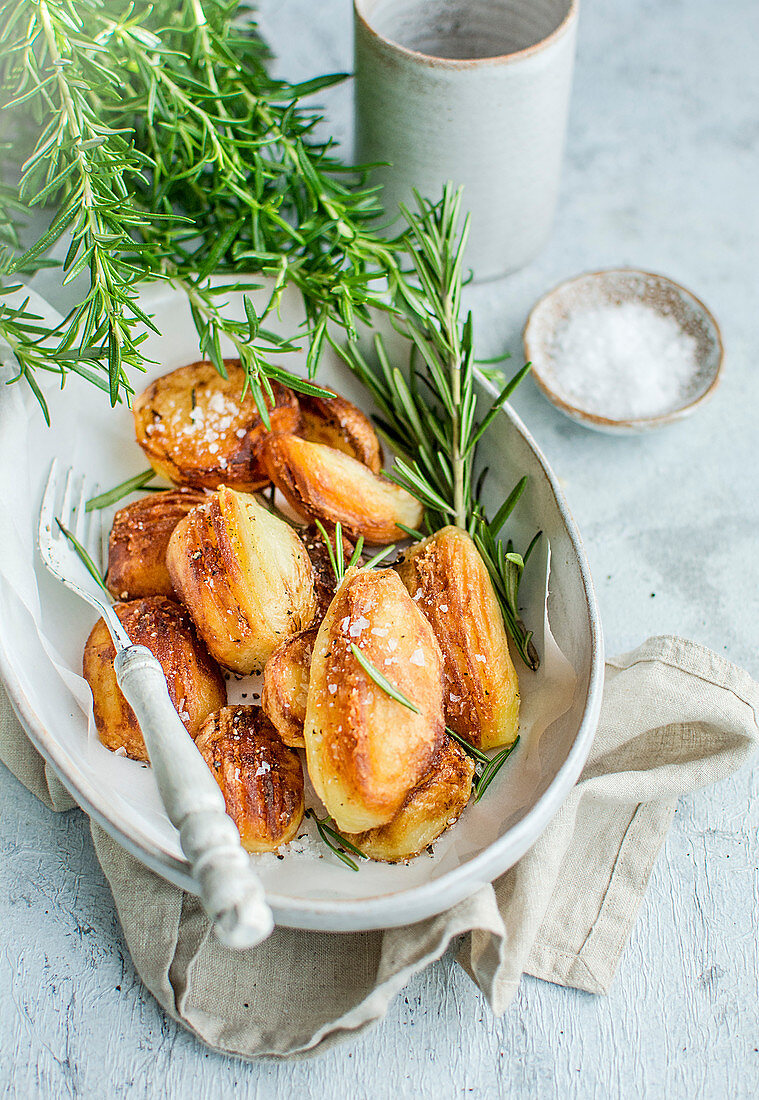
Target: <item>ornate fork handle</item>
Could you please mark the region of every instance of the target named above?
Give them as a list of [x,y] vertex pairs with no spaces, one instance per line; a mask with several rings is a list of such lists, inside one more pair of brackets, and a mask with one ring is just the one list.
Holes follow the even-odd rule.
[[253,947],[269,936],[273,929],[273,919],[261,885],[240,842],[238,830],[226,811],[222,793],[200,753],[190,738],[170,699],[164,674],[159,662],[146,647],[132,645],[116,653],[115,670],[119,686],[135,713],[144,737],[156,781],[169,818],[179,831],[182,848],[190,864],[206,912],[213,923],[218,937],[226,946],[236,949]]

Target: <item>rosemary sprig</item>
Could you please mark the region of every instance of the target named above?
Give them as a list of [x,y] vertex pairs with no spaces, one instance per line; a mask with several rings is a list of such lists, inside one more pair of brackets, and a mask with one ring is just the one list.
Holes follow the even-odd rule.
[[[108,68],[85,26],[85,18],[95,15],[98,5],[92,0],[78,4],[39,0],[28,4],[7,4],[0,28],[0,47],[4,53],[3,86],[11,96],[10,107],[37,115],[45,124],[21,169],[18,198],[31,209],[59,198],[61,203],[46,234],[7,267],[10,273],[26,268],[68,231],[70,244],[61,268],[63,286],[85,273],[89,279],[89,290],[58,331],[58,363],[61,374],[79,360],[90,360],[105,373],[112,405],[123,391],[130,392],[125,368],[144,362],[138,347],[146,334],[137,332],[137,324],[155,328],[136,303],[136,272],[125,256],[134,250],[132,234],[144,223],[144,216],[130,203],[125,178],[142,170],[142,159],[119,130],[105,123],[98,103],[107,104],[117,93],[117,73]],[[30,365],[33,361],[33,344],[21,350]],[[21,23],[19,7],[23,7],[26,17]]]
[[[429,534],[450,523],[465,529],[474,538],[492,576],[507,628],[524,662],[535,670],[540,660],[518,610],[519,583],[529,551],[521,559],[510,544],[506,551],[496,538],[525,488],[524,478],[490,522],[480,499],[485,471],[475,480],[478,444],[530,367],[527,363],[515,373],[481,417],[475,388],[473,326],[471,313],[461,322],[462,266],[469,219],[458,229],[461,194],[446,184],[441,200],[436,204],[417,196],[417,211],[402,208],[407,222],[402,258],[407,257],[412,267],[409,276],[391,279],[396,328],[409,341],[410,359],[408,373],[393,365],[379,333],[374,340],[376,363],[371,366],[355,344],[336,348],[358,379],[367,387],[379,409],[377,428],[398,457],[387,476],[415,496],[425,507],[425,525]],[[408,530],[411,537],[422,538],[422,532]]]
[[87,512],[104,509],[108,507],[134,492],[143,488],[147,489],[149,485],[157,476],[153,469],[149,469],[128,479],[104,493],[94,496],[87,501],[85,508]]
[[489,757],[479,749],[472,745],[450,727],[446,725],[446,732],[453,739],[476,761],[476,766],[481,768],[475,779],[474,787],[475,795],[475,802],[479,801],[501,768],[518,744],[520,739],[519,734],[512,743],[501,750],[493,757]]
[[[335,525],[334,546],[326,529],[318,519],[314,521],[327,548],[330,562],[338,585],[342,582],[346,572],[359,563],[364,545],[364,536],[359,536],[350,559],[346,566],[344,560],[342,541],[342,528],[339,522]],[[383,548],[362,564],[362,568],[366,570],[371,569],[396,549],[396,544],[391,544]]]
[[480,750],[473,746],[464,738],[450,727],[446,726],[446,733],[459,744],[470,755],[478,762],[486,765],[490,763],[490,758]]
[[490,761],[488,765],[480,775],[475,785],[475,802],[479,802],[488,788],[509,757],[516,748],[520,740],[518,734],[513,743],[503,749],[494,757]]
[[[267,51],[253,22],[240,24],[237,0],[8,0],[0,9],[0,88],[8,152],[17,159],[18,189],[0,189],[0,276],[53,264],[64,283],[86,282],[80,300],[55,334],[39,325],[27,310],[0,310],[0,334],[12,348],[23,377],[46,412],[39,381],[40,371],[77,372],[107,392],[112,402],[131,396],[130,373],[146,364],[141,342],[156,323],[140,309],[136,295],[144,279],[165,279],[187,295],[202,352],[221,369],[222,341],[230,341],[241,360],[250,387],[262,409],[273,378],[303,390],[307,385],[281,363],[296,344],[273,334],[266,325],[287,285],[298,287],[305,305],[309,378],[314,375],[330,322],[354,337],[358,321],[368,322],[370,308],[389,308],[382,292],[384,277],[395,265],[393,244],[376,235],[371,225],[380,208],[363,172],[347,169],[335,157],[331,142],[314,137],[319,112],[303,105],[304,98],[343,78],[338,74],[295,85],[272,78],[266,68]],[[252,274],[272,280],[273,290],[257,313],[247,297],[243,321],[226,306],[231,291],[250,287]],[[17,223],[36,206],[52,207],[48,229],[22,254]],[[65,239],[70,244],[65,257],[46,258],[51,247]],[[209,278],[220,271],[227,279],[221,288]],[[39,342],[53,335],[43,357]]]
[[[321,535],[326,548],[337,585],[341,584],[346,572],[342,531],[342,524],[338,521],[335,526],[333,540],[322,523],[316,518],[315,523]],[[363,547],[363,537],[359,537],[347,567],[351,568],[359,560]]]
[[71,544],[85,567],[89,573],[106,595],[110,601],[111,597],[99,569],[88,552],[71,531],[66,528],[56,517],[56,522],[59,528],[66,538]]
[[313,819],[320,837],[327,847],[344,863],[351,869],[356,872],[360,869],[357,863],[342,849],[347,849],[362,859],[368,858],[364,853],[328,824],[332,819],[328,817],[320,819],[313,808],[308,808],[304,815]]

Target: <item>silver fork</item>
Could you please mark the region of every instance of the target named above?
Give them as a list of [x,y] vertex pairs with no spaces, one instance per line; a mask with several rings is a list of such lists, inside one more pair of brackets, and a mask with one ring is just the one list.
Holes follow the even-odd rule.
[[86,512],[86,500],[94,494],[84,477],[75,477],[71,468],[64,471],[54,459],[42,501],[38,535],[40,554],[49,571],[101,614],[111,634],[116,653],[114,665],[118,684],[139,721],[162,802],[171,821],[179,831],[181,844],[204,907],[222,944],[235,949],[246,949],[259,943],[273,931],[273,919],[261,884],[241,844],[238,829],[226,813],[222,792],[170,700],[166,680],[160,663],[147,648],[133,644],[112,607],[106,590],[92,577],[64,530],[68,530],[88,553],[99,573],[102,553],[99,512]]

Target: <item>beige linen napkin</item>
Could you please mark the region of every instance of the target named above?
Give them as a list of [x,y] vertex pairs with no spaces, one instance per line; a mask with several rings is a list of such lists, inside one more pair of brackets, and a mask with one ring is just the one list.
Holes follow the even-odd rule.
[[[440,916],[399,929],[361,934],[324,934],[277,928],[266,944],[245,953],[231,953],[216,941],[197,900],[166,883],[121,849],[95,823],[91,826],[96,852],[112,889],[127,942],[140,977],[165,1010],[214,1048],[244,1056],[301,1056],[327,1047],[381,1020],[392,998],[416,972],[441,955],[455,938],[463,935],[457,958],[484,992],[496,1014],[505,1011],[523,973],[597,993],[608,990],[680,795],[728,776],[759,746],[759,687],[744,671],[695,643],[667,636],[650,639],[633,652],[608,662],[600,724],[586,768],[573,792],[532,849],[502,878]],[[28,743],[0,687],[0,755],[28,788],[59,810],[74,804]]]

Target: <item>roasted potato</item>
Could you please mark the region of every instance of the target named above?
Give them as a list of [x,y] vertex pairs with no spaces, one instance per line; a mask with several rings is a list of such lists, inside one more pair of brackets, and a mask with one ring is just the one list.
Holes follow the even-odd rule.
[[[360,832],[388,823],[400,809],[408,793],[428,771],[444,739],[442,655],[429,623],[411,599],[393,570],[356,570],[348,570],[319,629],[312,656],[304,733],[309,774],[316,791],[341,830]],[[352,644],[418,709],[416,714],[388,695],[366,672],[350,648]]]
[[301,412],[301,426],[297,434],[309,441],[328,445],[356,459],[378,475],[382,466],[382,451],[375,431],[370,421],[360,409],[339,395],[330,399],[300,394],[298,398]]
[[465,807],[471,794],[475,763],[457,743],[447,737],[426,775],[409,793],[397,815],[387,824],[360,834],[346,834],[346,838],[371,859],[388,862],[396,862],[409,859],[420,853],[456,821]]
[[[335,594],[337,583],[328,548],[323,536],[315,524],[310,524],[298,533],[309,555],[314,570],[315,586],[318,607],[317,618],[320,622]],[[354,546],[343,534],[342,539],[343,556],[346,565],[350,560],[354,551]],[[334,552],[336,544],[334,531],[331,531],[331,546]]]
[[[298,533],[309,555],[314,570],[317,611],[313,626],[282,643],[269,659],[264,670],[261,705],[284,740],[290,747],[305,747],[303,732],[311,659],[318,628],[334,596],[337,586],[335,574],[324,537],[314,523]],[[353,545],[344,535],[342,539],[344,562],[349,562],[354,550]],[[331,540],[333,549],[335,544],[333,531]]]
[[[260,447],[268,433],[249,388],[242,397],[245,375],[237,360],[227,359],[223,361],[229,378],[223,378],[210,362],[202,361],[175,370],[160,377],[135,399],[133,409],[137,441],[154,469],[173,483],[198,488],[215,489],[224,484],[241,491],[250,492],[267,484],[269,479],[260,462]],[[300,411],[295,394],[285,386],[272,381],[274,404],[267,400],[272,432],[295,432],[300,422]]]
[[[226,704],[226,685],[220,670],[197,637],[188,613],[176,602],[163,596],[154,596],[115,605],[114,609],[132,641],[149,649],[160,660],[167,682],[170,698],[188,731],[193,736],[209,714]],[[148,755],[137,719],[118,686],[114,669],[115,651],[106,624],[100,618],[89,635],[83,654],[83,674],[92,691],[95,723],[100,740],[113,752],[123,748],[131,759],[147,761]]]
[[267,662],[264,671],[261,699],[261,706],[283,740],[290,747],[305,747],[304,730],[311,660],[318,627],[312,627],[284,641],[274,652]]
[[178,522],[191,510],[205,499],[204,492],[187,488],[180,488],[148,495],[118,510],[115,515],[109,538],[108,570],[105,580],[108,588],[114,598],[124,601],[152,595],[173,596],[173,588],[166,564],[166,553],[170,537]]
[[357,460],[331,447],[303,440],[293,435],[269,436],[263,447],[264,463],[270,479],[286,498],[294,510],[304,516],[322,521],[333,526],[339,521],[347,534],[354,540],[362,535],[367,543],[383,545],[405,537],[397,522],[416,529],[422,519],[423,508],[408,492],[388,480],[378,476]]
[[180,521],[169,541],[167,564],[174,589],[190,613],[198,631],[214,657],[225,666],[241,674],[260,672],[280,642],[312,624],[316,611],[313,569],[305,547],[291,527],[257,503],[254,497],[222,487]]
[[430,622],[443,653],[445,676],[445,712],[448,725],[475,747],[486,750],[510,744],[517,737],[520,698],[517,674],[510,654],[501,612],[487,569],[473,541],[467,533],[457,527],[447,527],[411,547],[396,568],[411,596]]
[[223,792],[227,811],[238,828],[243,846],[249,853],[273,851],[290,841],[297,832],[304,814],[304,781],[300,758],[286,746],[258,706],[226,706],[207,719],[198,734],[196,744]]

